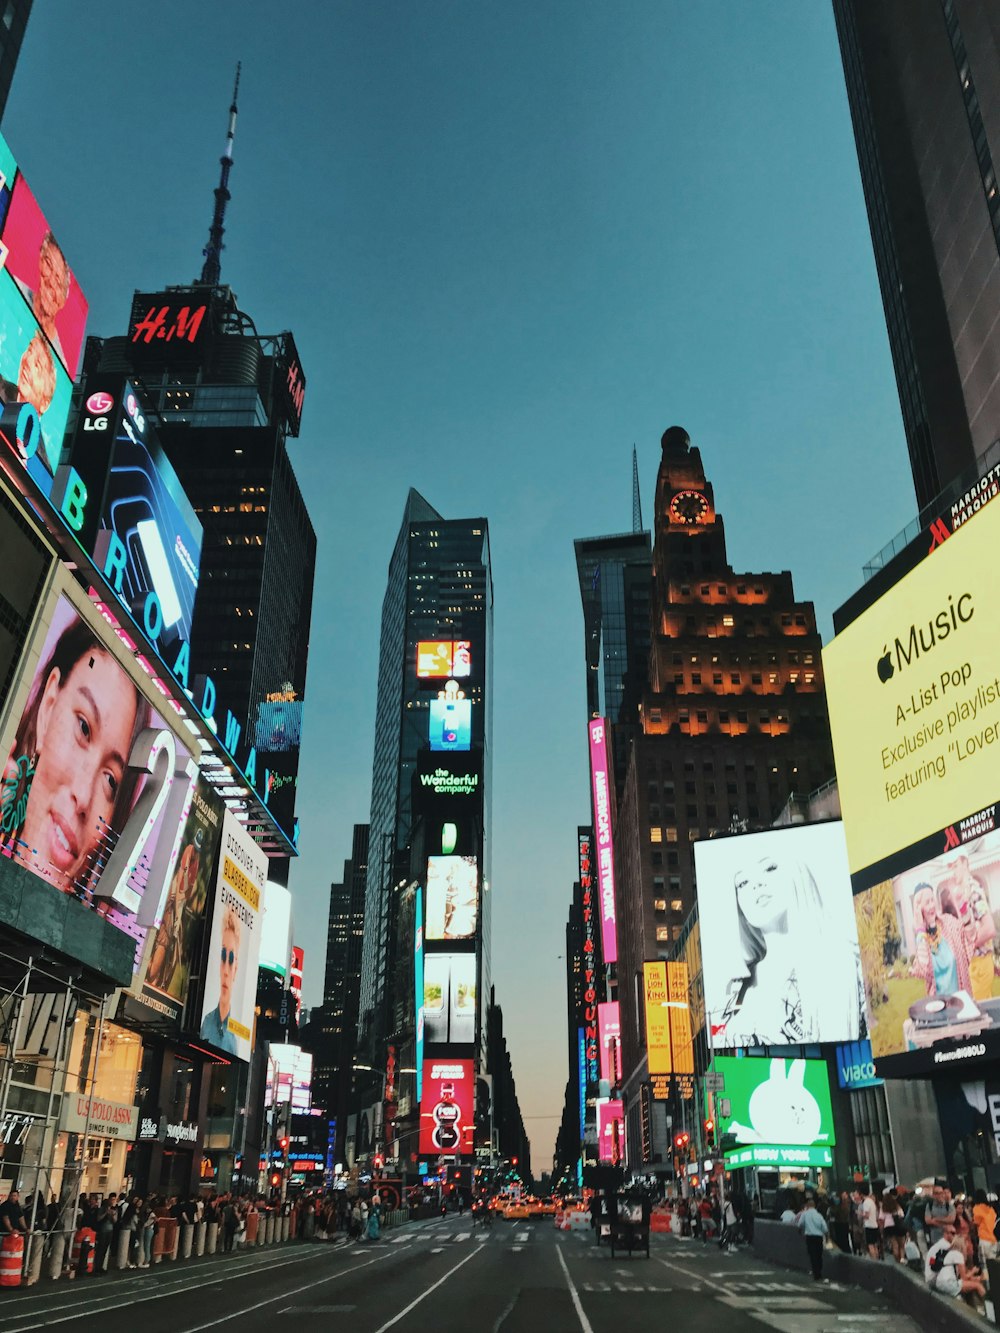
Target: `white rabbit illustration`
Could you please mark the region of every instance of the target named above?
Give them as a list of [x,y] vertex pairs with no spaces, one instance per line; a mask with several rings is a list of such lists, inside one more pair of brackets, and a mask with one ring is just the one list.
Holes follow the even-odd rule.
[[813,1144],[820,1138],[821,1108],[814,1096],[804,1085],[806,1068],[804,1059],[791,1060],[786,1075],[786,1061],[782,1058],[771,1059],[769,1079],[753,1089],[748,1108],[750,1127],[734,1123],[729,1128],[741,1143],[794,1144]]

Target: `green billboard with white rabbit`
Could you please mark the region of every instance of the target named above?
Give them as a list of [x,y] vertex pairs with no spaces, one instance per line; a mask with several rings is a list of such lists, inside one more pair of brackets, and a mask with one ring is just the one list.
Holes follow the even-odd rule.
[[834,1145],[835,1137],[826,1062],[806,1059],[715,1057],[713,1070],[723,1078],[724,1089],[715,1093],[715,1108],[718,1131],[721,1136],[731,1135],[737,1146],[762,1145],[773,1147],[813,1147]]

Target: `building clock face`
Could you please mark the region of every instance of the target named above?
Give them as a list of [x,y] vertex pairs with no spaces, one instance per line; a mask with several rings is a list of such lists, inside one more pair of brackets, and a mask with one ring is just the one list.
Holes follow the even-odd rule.
[[700,492],[692,490],[684,490],[675,494],[672,498],[669,505],[669,516],[672,522],[687,525],[699,524],[708,522],[710,510],[709,504],[705,496]]

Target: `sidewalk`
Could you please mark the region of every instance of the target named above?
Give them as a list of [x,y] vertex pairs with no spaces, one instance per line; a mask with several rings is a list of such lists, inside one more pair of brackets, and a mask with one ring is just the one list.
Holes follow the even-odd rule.
[[[994,1325],[960,1300],[937,1295],[928,1289],[922,1276],[897,1263],[880,1262],[828,1249],[824,1255],[824,1275],[834,1281],[888,1296],[899,1309],[910,1317],[927,1333],[983,1333]],[[809,1271],[809,1262],[804,1242],[797,1229],[788,1224],[755,1218],[752,1248],[754,1255],[776,1265],[800,1271]]]

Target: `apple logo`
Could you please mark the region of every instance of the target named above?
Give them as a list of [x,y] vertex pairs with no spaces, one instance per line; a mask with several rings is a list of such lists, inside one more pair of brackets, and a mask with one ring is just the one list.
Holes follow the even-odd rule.
[[879,678],[882,683],[886,683],[894,675],[894,668],[891,654],[884,644],[883,649],[883,655],[878,659],[877,666],[877,673]]

